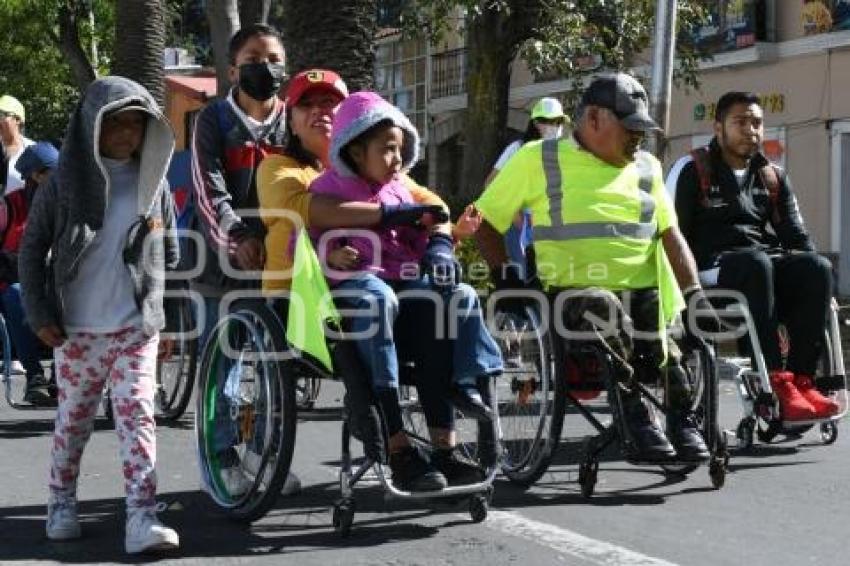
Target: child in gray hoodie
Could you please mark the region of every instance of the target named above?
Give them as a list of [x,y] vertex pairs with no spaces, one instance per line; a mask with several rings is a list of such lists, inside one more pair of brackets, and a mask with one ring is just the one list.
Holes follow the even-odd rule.
[[82,535],[76,509],[76,490],[80,462],[105,385],[109,381],[125,481],[127,512],[125,548],[128,553],[177,548],[178,534],[158,521],[155,514],[156,458],[154,411],[155,372],[160,331],[165,321],[162,301],[166,268],[175,269],[178,260],[177,243],[173,236],[174,210],[165,175],[175,145],[171,127],[146,89],[122,77],[107,77],[91,83],[69,122],[57,169],[45,188],[36,194],[22,244],[19,261],[25,306],[30,324],[40,339],[54,348],[59,404],[56,416],[49,487],[47,535],[50,540],[69,540]]

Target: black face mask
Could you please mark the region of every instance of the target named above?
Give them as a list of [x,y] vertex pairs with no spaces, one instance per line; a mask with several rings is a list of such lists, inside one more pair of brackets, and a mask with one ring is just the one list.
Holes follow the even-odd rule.
[[238,85],[240,89],[253,99],[260,101],[264,101],[270,99],[277,94],[281,87],[285,73],[285,69],[284,65],[277,63],[246,63],[239,66],[239,80]]

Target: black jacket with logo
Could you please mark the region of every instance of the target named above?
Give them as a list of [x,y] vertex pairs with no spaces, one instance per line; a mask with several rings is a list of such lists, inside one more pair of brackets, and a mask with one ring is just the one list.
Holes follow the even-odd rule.
[[814,251],[814,247],[801,217],[788,174],[774,164],[779,183],[775,216],[774,207],[759,170],[770,163],[761,152],[750,161],[745,182],[741,188],[731,168],[724,162],[718,142],[714,138],[709,145],[709,157],[711,180],[707,201],[703,198],[698,171],[691,155],[684,156],[673,166],[667,180],[668,191],[673,191],[679,226],[692,250],[700,271],[714,267],[723,252],[753,248],[762,249],[781,248],[791,250]]

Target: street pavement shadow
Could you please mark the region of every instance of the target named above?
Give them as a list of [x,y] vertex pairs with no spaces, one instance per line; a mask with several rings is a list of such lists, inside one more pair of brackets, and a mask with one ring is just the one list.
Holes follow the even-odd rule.
[[[4,439],[13,440],[42,437],[52,435],[54,430],[54,420],[52,417],[47,419],[42,418],[36,419],[26,419],[0,422],[0,440]],[[100,416],[95,419],[95,431],[112,430],[113,426],[111,422]]]
[[369,547],[386,543],[427,538],[437,535],[438,527],[421,524],[421,520],[435,513],[457,510],[449,506],[433,509],[424,504],[409,504],[398,501],[385,501],[379,486],[366,486],[356,490],[357,511],[350,537],[342,538],[332,529],[330,508],[339,495],[337,481],[309,486],[296,496],[281,497],[266,517],[250,526],[229,520],[207,495],[198,491],[161,494],[157,499],[167,507],[159,515],[164,523],[176,529],[181,537],[181,547],[177,552],[157,556],[133,557],[125,555],[123,547],[124,528],[124,500],[120,498],[81,501],[79,508],[84,537],[79,540],[59,543],[47,540],[44,533],[46,505],[13,506],[0,509],[0,555],[4,561],[50,560],[66,563],[116,562],[121,563],[138,563],[175,558],[210,557],[246,557],[273,554],[290,554],[340,547]]

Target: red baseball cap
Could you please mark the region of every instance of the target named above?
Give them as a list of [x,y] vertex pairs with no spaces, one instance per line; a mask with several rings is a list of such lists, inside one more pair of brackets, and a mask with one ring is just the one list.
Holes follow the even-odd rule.
[[315,90],[321,90],[338,95],[342,99],[346,98],[349,93],[346,84],[338,74],[332,71],[324,69],[310,69],[298,73],[291,79],[287,87],[286,96],[286,103],[288,107],[295,106],[305,93]]

